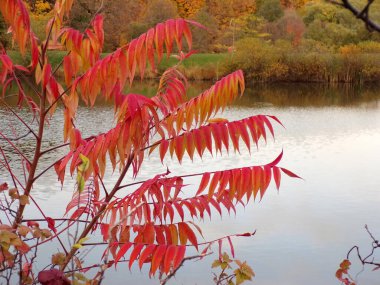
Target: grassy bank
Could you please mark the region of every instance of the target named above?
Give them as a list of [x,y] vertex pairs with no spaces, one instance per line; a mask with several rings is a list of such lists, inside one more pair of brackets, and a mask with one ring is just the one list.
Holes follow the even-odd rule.
[[301,46],[295,47],[291,46],[287,43],[281,42],[273,44],[255,39],[246,39],[239,42],[237,46],[237,51],[232,60],[226,63],[224,72],[229,72],[238,68],[243,69],[246,77],[254,81],[265,82],[271,81],[286,82],[346,82],[350,83],[371,82],[380,80],[380,43],[370,42],[364,44],[343,46],[336,50],[330,50],[316,46]]
[[353,83],[372,82],[380,80],[380,54],[370,54],[366,53],[351,55],[352,56],[333,53],[291,53],[282,55],[278,58],[271,58],[268,60],[262,59],[251,61],[248,59],[237,59],[226,66],[226,71],[231,71],[241,67],[244,70],[246,77],[254,81],[261,82],[325,82],[329,83],[338,82]]
[[[360,50],[353,48],[347,51],[307,51],[279,48],[263,44],[257,46],[253,45],[238,47],[237,53],[232,54],[195,54],[184,61],[180,67],[181,71],[186,75],[189,80],[215,80],[232,71],[238,69],[243,69],[248,80],[258,82],[367,82],[380,81],[380,52],[376,51]],[[58,51],[48,53],[49,59],[53,67],[59,65],[63,58],[65,52]],[[177,59],[170,57],[168,58],[164,57],[158,68],[159,75],[168,67],[176,64]],[[31,58],[27,56],[23,59],[18,52],[8,52],[17,64],[27,63]],[[152,72],[148,68],[146,74],[146,78],[157,78],[157,74]],[[64,74],[61,68],[59,74]]]

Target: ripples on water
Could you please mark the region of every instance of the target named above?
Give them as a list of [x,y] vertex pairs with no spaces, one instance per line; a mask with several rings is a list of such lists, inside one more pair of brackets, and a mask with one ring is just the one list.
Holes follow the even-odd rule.
[[[234,120],[256,114],[269,114],[277,116],[287,128],[276,127],[276,141],[269,140],[267,145],[261,144],[259,152],[254,151],[251,156],[246,150],[239,155],[208,157],[193,163],[187,159],[180,165],[167,159],[162,166],[156,154],[146,161],[138,180],[150,177],[158,172],[165,172],[167,165],[174,175],[180,174],[245,166],[269,162],[284,149],[284,158],[281,164],[302,176],[304,181],[284,178],[279,194],[272,186],[261,203],[252,203],[244,209],[240,207],[236,216],[224,215],[222,220],[215,215],[212,221],[201,222],[204,234],[208,240],[230,234],[258,230],[255,237],[234,240],[238,257],[249,262],[256,274],[255,283],[262,284],[339,284],[333,275],[350,246],[356,244],[367,250],[371,243],[363,227],[367,223],[376,236],[380,237],[379,207],[380,197],[380,179],[378,168],[380,160],[380,131],[379,94],[377,86],[365,86],[356,89],[349,85],[330,87],[316,84],[300,85],[273,85],[249,87],[243,98],[225,112],[223,116]],[[65,202],[70,199],[74,182],[69,179],[62,189],[53,172],[49,172],[33,189],[33,195],[51,216],[63,215]],[[77,125],[83,132],[83,136],[93,135],[107,130],[112,122],[113,107],[104,104],[92,109],[80,107]],[[202,262],[186,264],[171,284],[212,284],[211,266],[212,257]],[[117,272],[110,272],[106,284],[120,284],[126,280],[143,284],[157,284],[156,280],[149,280],[145,271],[132,270],[132,275],[124,266],[119,266]],[[44,147],[51,147],[62,141],[62,129],[55,127],[63,125],[59,109],[51,120],[51,125],[47,128]],[[0,109],[0,130],[9,134],[13,133],[12,128],[21,134],[26,132],[15,120],[11,120],[5,109]],[[358,277],[361,284],[377,284],[380,279],[378,272],[365,272]],[[40,169],[63,155],[67,150],[63,149],[51,154],[42,161]],[[34,146],[31,136],[16,146],[32,153]],[[148,84],[139,88],[147,93],[154,94]],[[29,207],[28,216],[38,217],[36,210]],[[193,86],[194,93],[198,93],[208,86]],[[106,184],[112,184],[116,178],[109,176]],[[56,246],[48,245],[46,250],[56,250]],[[1,180],[6,178],[4,171],[0,169]],[[11,155],[15,166],[18,162],[16,156]],[[197,183],[195,179],[187,183]],[[22,114],[26,119],[28,114]],[[3,148],[4,142],[0,141]]]

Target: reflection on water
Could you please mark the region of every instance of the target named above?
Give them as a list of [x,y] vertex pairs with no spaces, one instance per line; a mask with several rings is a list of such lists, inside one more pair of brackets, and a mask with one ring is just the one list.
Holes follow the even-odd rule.
[[[180,165],[167,159],[162,166],[156,154],[147,160],[138,179],[143,179],[159,172],[165,172],[167,166],[174,174],[179,174],[236,167],[269,162],[283,149],[285,154],[282,164],[302,176],[305,181],[284,179],[279,193],[272,187],[262,202],[249,205],[245,209],[240,207],[236,216],[224,215],[222,220],[215,215],[212,221],[200,222],[207,240],[230,234],[258,230],[255,237],[234,240],[238,257],[249,262],[255,271],[257,284],[338,284],[333,274],[349,248],[355,244],[368,248],[370,241],[363,228],[364,224],[368,224],[376,236],[380,236],[379,208],[380,198],[380,177],[378,173],[380,137],[380,95],[376,86],[364,86],[358,89],[348,85],[338,86],[281,84],[283,85],[258,85],[247,88],[246,95],[222,116],[231,119],[237,119],[256,114],[271,114],[279,117],[287,129],[276,127],[277,134],[276,142],[268,141],[267,145],[262,144],[260,152],[253,152],[251,156],[246,150],[239,155],[208,157],[193,163],[187,159]],[[69,182],[62,188],[51,171],[45,178],[34,186],[34,197],[40,201],[42,207],[53,216],[62,215],[64,202],[70,199],[74,181]],[[101,105],[94,110],[80,107],[77,125],[83,130],[85,136],[105,131],[112,121],[112,105]],[[170,284],[212,284],[211,257],[199,263],[189,262]],[[149,280],[146,270],[142,273],[136,268],[130,273],[125,266],[119,266],[116,272],[109,273],[107,284],[122,284],[126,282],[145,284],[157,284],[157,280]],[[61,110],[51,119],[51,126],[47,129],[44,147],[50,147],[62,141],[62,130],[54,128],[62,123]],[[13,133],[12,128],[24,131],[15,121],[9,121],[6,109],[0,109],[0,131]],[[380,277],[378,272],[366,272],[359,276],[360,284],[377,284]],[[65,153],[64,148],[45,158],[43,164],[47,165]],[[155,93],[150,85],[142,85],[132,92]],[[20,146],[24,149],[33,150],[32,137]],[[208,86],[192,86],[195,95]],[[28,214],[34,217],[38,216],[34,209],[30,208]],[[46,245],[46,250],[57,250],[55,245]],[[106,182],[109,186],[115,178],[111,177]],[[1,181],[6,177],[0,168]],[[186,180],[190,184],[198,181]],[[3,148],[4,142],[0,141]]]

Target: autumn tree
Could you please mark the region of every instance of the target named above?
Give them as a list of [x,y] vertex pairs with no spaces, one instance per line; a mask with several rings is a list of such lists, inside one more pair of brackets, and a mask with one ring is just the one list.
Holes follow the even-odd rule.
[[218,24],[216,18],[209,13],[208,13],[206,8],[203,8],[197,12],[192,19],[202,24],[208,28],[206,29],[201,29],[193,35],[193,40],[194,44],[193,45],[194,49],[200,52],[208,52],[213,49],[218,33]]
[[371,31],[375,31],[380,32],[380,28],[379,19],[377,19],[373,15],[373,10],[375,10],[374,3],[376,1],[368,0],[365,4],[365,1],[357,3],[353,3],[352,1],[347,0],[335,1],[331,0],[327,2],[329,2],[335,5],[342,7],[351,13],[357,18],[364,22],[367,29]]
[[145,13],[144,18],[145,22],[150,26],[152,26],[171,18],[175,18],[177,15],[177,8],[175,4],[170,0],[153,0],[148,2]]
[[26,0],[25,2],[29,4],[31,8],[32,12],[37,13],[46,13],[44,12],[49,11],[53,8],[55,0]]
[[374,36],[369,33],[361,22],[356,20],[349,12],[336,6],[326,3],[315,3],[306,7],[303,16],[303,20],[306,26],[306,29],[304,37],[322,42],[330,46],[340,46],[353,43],[357,43],[364,40],[369,40]]
[[[122,266],[127,260],[129,269],[134,264],[149,267],[150,277],[159,274],[162,284],[172,277],[187,258],[190,248],[196,252],[196,259],[211,254],[212,246],[217,248],[219,264],[231,260],[221,252],[228,250],[234,256],[233,239],[239,237],[252,237],[253,232],[231,235],[212,240],[203,239],[200,224],[204,218],[234,212],[240,205],[247,206],[251,200],[262,199],[271,183],[278,189],[283,175],[299,177],[280,165],[283,151],[274,160],[263,165],[257,165],[183,175],[172,175],[169,168],[165,173],[156,173],[147,179],[139,176],[148,156],[157,155],[162,162],[171,159],[179,161],[205,158],[210,155],[238,152],[244,147],[251,150],[260,146],[259,142],[269,140],[274,134],[274,125],[282,125],[274,115],[254,115],[239,120],[231,121],[216,116],[244,94],[245,83],[242,71],[238,70],[228,74],[198,96],[190,99],[187,95],[187,80],[174,65],[161,75],[156,95],[151,98],[132,93],[125,94],[124,87],[132,85],[136,76],[143,78],[148,64],[153,71],[164,55],[170,56],[175,48],[179,51],[176,55],[180,62],[192,54],[192,35],[190,26],[202,28],[200,24],[179,18],[164,21],[106,56],[101,57],[105,36],[103,29],[103,17],[96,12],[86,29],[82,31],[65,26],[73,4],[73,0],[59,0],[55,3],[52,19],[48,21],[46,39],[37,39],[31,27],[29,14],[23,2],[18,0],[2,0],[0,4],[0,11],[11,31],[14,42],[22,56],[30,52],[31,62],[27,67],[14,64],[4,48],[0,52],[0,80],[5,94],[12,84],[17,88],[18,108],[9,105],[3,97],[0,101],[11,117],[26,128],[27,134],[9,134],[0,129],[0,165],[7,173],[6,180],[0,182],[2,216],[0,227],[0,268],[7,283],[34,284],[38,282],[44,285],[78,283],[97,284],[103,280],[105,270],[113,266]],[[43,183],[48,170],[54,170],[63,186],[68,179],[75,179],[72,199],[66,206],[66,217],[50,217],[34,198],[34,191]],[[79,102],[90,108],[101,98],[114,106],[114,125],[105,132],[84,137],[77,124]],[[49,146],[45,133],[51,117],[61,111],[63,118],[63,143]],[[39,249],[45,242],[54,242],[59,250],[52,254],[51,265],[41,266],[34,263]],[[105,249],[98,264],[78,257],[79,249],[100,245]],[[238,266],[233,276],[239,284],[252,278],[253,273],[244,262],[235,262]],[[48,50],[58,46],[67,52],[63,61],[53,67],[47,55]],[[32,154],[18,146],[24,140],[33,140]],[[71,227],[77,227],[77,235],[69,235],[70,244],[63,237]],[[107,167],[117,175],[116,180],[105,180]],[[190,190],[188,177],[199,177],[199,183]],[[20,115],[20,108],[24,108],[34,117],[30,120]],[[86,277],[79,273],[91,269],[99,270],[92,276]],[[63,83],[56,78],[56,71],[63,66]],[[31,207],[36,215],[28,218],[24,210]],[[26,93],[26,87],[33,80],[33,94]],[[40,166],[43,159],[50,161],[47,168]],[[65,155],[56,158],[57,150],[65,151]]]
[[[131,40],[134,32],[131,26],[131,24],[141,19],[145,10],[145,1],[136,1],[128,0],[124,1],[120,0],[102,0],[104,1],[98,0],[93,1],[87,0],[79,0],[74,2],[69,19],[68,20],[71,26],[83,32],[88,26],[88,24],[97,12],[99,12],[99,7],[104,17],[105,44],[104,48],[106,51],[115,49],[122,44]],[[144,31],[146,30],[147,26],[144,26]],[[120,25],[121,22],[126,24]]]
[[265,0],[267,1],[262,1],[258,7],[257,14],[257,15],[262,17],[267,20],[267,21],[272,22],[281,18],[284,14],[284,10],[282,6],[281,5],[279,0]]
[[255,1],[251,0],[244,0],[240,1],[234,0],[219,1],[215,0],[206,0],[206,4],[207,6],[208,12],[216,18],[218,22],[220,29],[222,29],[230,25],[231,20],[241,16],[252,14],[256,10],[256,6]]

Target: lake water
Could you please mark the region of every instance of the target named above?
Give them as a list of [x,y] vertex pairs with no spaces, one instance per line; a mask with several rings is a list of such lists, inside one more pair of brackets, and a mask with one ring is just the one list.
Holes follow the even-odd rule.
[[[239,207],[236,216],[224,214],[222,219],[215,215],[213,221],[197,222],[202,228],[205,238],[209,240],[231,234],[257,230],[255,237],[233,239],[237,257],[248,262],[256,273],[254,283],[262,285],[273,284],[292,285],[340,284],[334,275],[340,263],[353,245],[359,245],[366,256],[372,242],[363,228],[367,223],[375,236],[380,237],[380,177],[379,173],[380,153],[380,91],[378,86],[364,86],[358,89],[348,85],[340,86],[285,84],[280,85],[254,86],[248,89],[243,98],[225,112],[223,117],[234,120],[256,114],[270,114],[278,117],[287,128],[276,127],[276,141],[269,140],[267,145],[261,144],[259,152],[253,152],[251,156],[245,150],[239,155],[212,158],[206,157],[193,163],[187,159],[180,165],[167,159],[162,166],[156,154],[147,160],[137,180],[142,180],[158,172],[165,172],[167,165],[174,174],[187,174],[196,172],[254,165],[270,162],[284,149],[284,156],[281,165],[299,174],[305,180],[298,180],[284,177],[279,193],[271,185],[262,201],[249,204],[246,208]],[[69,181],[62,189],[52,171],[33,188],[33,196],[49,216],[58,217],[64,213],[64,205],[70,200],[73,188],[73,181]],[[99,133],[107,129],[112,122],[113,107],[104,104],[92,109],[80,107],[78,123],[85,136]],[[216,255],[199,262],[188,262],[169,284],[212,284],[211,262],[215,259]],[[120,264],[116,272],[109,272],[105,284],[158,284],[157,280],[147,278],[147,270],[139,271],[136,266],[130,273],[126,265]],[[358,284],[380,284],[380,271],[372,272],[370,267],[358,276]],[[52,146],[62,141],[62,130],[50,127],[47,131],[44,147]],[[11,128],[22,128],[13,120],[8,120],[6,109],[0,109],[0,131],[10,132]],[[48,165],[53,160],[63,154],[62,150],[45,158],[42,164]],[[18,147],[33,151],[33,141],[31,137]],[[63,120],[59,109],[52,119],[52,127]],[[38,212],[31,207],[25,215],[39,218]],[[44,248],[46,252],[56,251],[57,245],[49,244]],[[151,94],[151,87],[140,86],[140,90]],[[4,171],[0,170],[0,180],[7,179]],[[208,86],[194,86],[195,93]],[[115,178],[109,177],[105,183],[112,184]],[[362,268],[354,265],[353,275]],[[196,180],[185,180],[196,185]],[[50,258],[41,256],[41,262]],[[93,262],[98,262],[99,258],[94,257]],[[12,163],[17,163],[16,157]],[[3,148],[4,142],[0,141]]]

